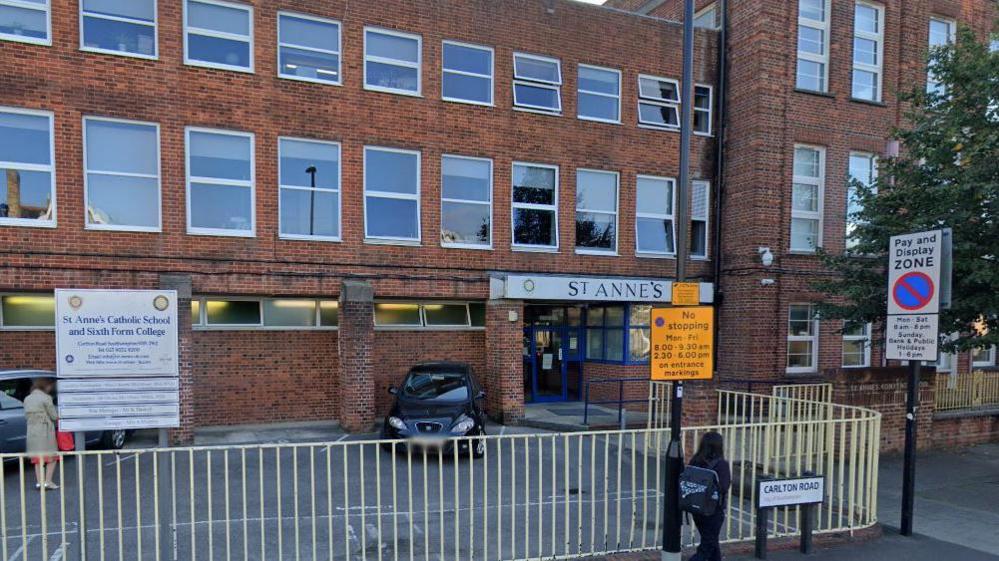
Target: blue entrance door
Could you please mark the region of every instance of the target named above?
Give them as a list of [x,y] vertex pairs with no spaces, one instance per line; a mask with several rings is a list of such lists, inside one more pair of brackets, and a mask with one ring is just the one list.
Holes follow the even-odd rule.
[[581,344],[580,329],[571,327],[545,327],[539,326],[525,328],[524,354],[525,396],[535,402],[545,402],[575,400],[579,400],[582,369],[580,349]]

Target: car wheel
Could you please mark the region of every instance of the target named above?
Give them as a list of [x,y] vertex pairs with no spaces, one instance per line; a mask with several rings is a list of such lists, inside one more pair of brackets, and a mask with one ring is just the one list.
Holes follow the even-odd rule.
[[127,434],[127,430],[111,430],[109,431],[105,431],[103,435],[103,447],[108,449],[117,450],[122,448],[126,442]]

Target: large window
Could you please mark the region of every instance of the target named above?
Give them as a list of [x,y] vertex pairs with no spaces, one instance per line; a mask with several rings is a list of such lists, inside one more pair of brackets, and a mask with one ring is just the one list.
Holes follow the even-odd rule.
[[619,173],[614,172],[578,169],[576,173],[576,251],[582,253],[617,254],[617,221]]
[[491,106],[493,102],[494,53],[492,48],[449,41],[444,41],[442,63],[442,100]]
[[159,137],[159,128],[157,124],[88,117],[84,119],[84,150],[86,217],[87,228],[147,231],[160,231],[161,221]]
[[266,329],[283,330],[306,329],[334,329],[338,327],[339,311],[339,303],[335,300],[320,300],[312,298],[239,298],[214,297],[194,297],[192,301],[192,323],[195,328],[212,329]]
[[794,154],[792,196],[791,233],[790,247],[791,251],[814,252],[821,244],[823,198],[824,194],[824,168],[825,152],[823,148],[799,145],[795,147]]
[[299,139],[279,138],[280,230],[282,237],[296,239],[318,239],[337,242],[341,235],[341,217],[340,186],[341,182],[340,147],[338,143]]
[[696,134],[709,135],[712,133],[712,109],[713,105],[712,86],[695,85],[695,97],[693,111],[693,129]]
[[207,129],[187,128],[187,149],[188,153],[187,176],[188,232],[195,234],[253,237],[255,228],[254,161],[254,137],[252,133],[233,132]]
[[847,251],[853,251],[858,243],[854,233],[859,224],[857,214],[864,209],[858,200],[857,183],[872,187],[877,179],[877,158],[873,154],[857,152],[852,152],[849,157],[849,182],[847,199],[846,233],[845,246]]
[[411,302],[376,302],[374,306],[374,325],[379,328],[400,329],[408,330],[415,329],[470,329],[483,328],[485,324],[485,307],[484,303],[440,302],[415,303]]
[[578,79],[578,118],[585,120],[614,123],[620,123],[620,96],[621,72],[618,70],[580,64]]
[[51,45],[50,0],[0,0],[0,39],[45,45]]
[[561,113],[561,100],[560,91],[562,82],[560,62],[558,59],[522,53],[514,53],[514,73],[513,90],[515,107],[530,109],[550,113]]
[[90,51],[146,58],[157,58],[157,0],[81,0],[80,9],[81,49]]
[[640,124],[660,128],[679,128],[680,91],[678,82],[672,79],[643,75],[639,75],[639,84],[638,120]]
[[843,327],[842,362],[842,366],[847,368],[870,367],[871,338],[871,323],[848,323]]
[[884,35],[884,6],[864,1],[858,1],[855,6],[853,53],[853,65],[852,98],[873,101],[881,101]]
[[9,295],[0,295],[0,329],[7,330],[53,330],[55,323],[55,304],[54,297],[50,294],[46,295],[26,294],[11,294]]
[[787,361],[786,372],[791,373],[817,373],[819,328],[815,313],[815,307],[810,304],[790,304],[789,309],[787,342]]
[[650,348],[650,321],[651,305],[630,304],[628,305],[596,306],[588,308],[586,314],[586,360],[596,362],[629,363],[644,363],[648,361]]
[[218,0],[185,0],[185,64],[245,72],[252,72],[254,67],[253,50],[253,10],[251,6]]
[[674,179],[639,175],[636,184],[636,253],[640,255],[662,256],[675,254],[674,201]]
[[798,0],[798,36],[796,88],[827,93],[828,89],[830,0]]
[[420,152],[378,147],[364,147],[365,240],[389,242],[420,242]]
[[[953,42],[956,32],[956,23],[952,20],[934,17],[929,20],[928,46],[931,50],[937,48],[946,46]],[[931,69],[927,69],[927,93],[942,95],[946,93],[944,85],[940,84]]]
[[55,176],[53,158],[53,118],[51,113],[7,108],[0,108],[0,225],[39,226],[55,226]]
[[407,95],[421,95],[421,84],[422,41],[421,36],[374,28],[364,28],[364,89]]
[[282,78],[336,85],[342,84],[341,65],[341,27],[339,22],[305,15],[282,12],[278,14],[278,54],[279,74]]
[[972,350],[971,355],[972,367],[992,367],[996,366],[996,346],[993,346],[985,348],[977,348]]
[[449,155],[444,155],[441,161],[442,190],[441,195],[441,245],[447,247],[463,247],[481,249],[491,248],[492,244],[491,232],[492,200],[492,160]]
[[550,165],[518,163],[512,165],[512,208],[513,242],[514,247],[525,249],[554,250],[558,248],[558,167]]
[[708,254],[708,227],[710,208],[710,182],[697,180],[691,183],[690,257],[706,258]]

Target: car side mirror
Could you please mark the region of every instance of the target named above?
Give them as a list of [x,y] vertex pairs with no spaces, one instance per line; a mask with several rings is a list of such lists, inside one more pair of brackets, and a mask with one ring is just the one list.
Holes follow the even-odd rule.
[[399,391],[396,387],[392,386],[388,388],[388,393],[392,394],[393,395],[398,395]]
[[483,399],[486,397],[486,393],[483,391],[481,390],[476,394],[475,399]]

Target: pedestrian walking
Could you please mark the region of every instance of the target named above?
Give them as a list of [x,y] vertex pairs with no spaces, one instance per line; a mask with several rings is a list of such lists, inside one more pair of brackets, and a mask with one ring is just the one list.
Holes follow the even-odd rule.
[[696,453],[692,458],[689,465],[706,469],[717,473],[717,480],[719,499],[717,507],[711,515],[692,514],[693,520],[700,536],[699,544],[696,553],[689,561],[721,561],[720,532],[725,520],[725,503],[731,483],[731,472],[729,463],[724,456],[724,443],[722,435],[716,432],[708,432],[703,435]]
[[26,450],[34,464],[37,482],[35,486],[38,490],[44,485],[45,489],[54,490],[60,488],[52,480],[59,457],[56,434],[57,411],[51,395],[54,388],[54,381],[49,378],[36,378],[33,383],[31,393],[24,399],[24,409],[27,425],[27,435]]

